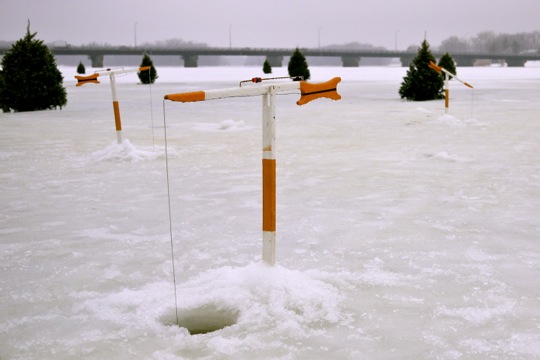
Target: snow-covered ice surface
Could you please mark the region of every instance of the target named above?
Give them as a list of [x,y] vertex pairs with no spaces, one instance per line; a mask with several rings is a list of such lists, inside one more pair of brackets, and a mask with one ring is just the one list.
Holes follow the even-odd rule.
[[[341,101],[320,100],[298,108],[296,94],[277,97],[277,266],[261,264],[261,98],[239,98],[187,104],[162,102],[163,94],[237,86],[239,81],[262,75],[258,68],[158,68],[159,79],[153,87],[138,85],[135,74],[118,77],[117,88],[123,124],[123,142],[117,145],[109,84],[75,86],[75,69],[62,68],[69,104],[61,111],[0,114],[0,182],[2,203],[0,221],[0,359],[485,359],[540,359],[540,117],[540,66],[520,68],[458,68],[458,76],[475,86],[474,92],[452,81],[449,114],[444,114],[443,101],[411,102],[399,100],[398,89],[406,67],[311,68],[313,82],[341,76]],[[197,316],[230,325],[211,333],[192,335],[176,322],[165,166],[164,119],[166,119],[178,314],[183,322]],[[274,76],[285,75],[285,68],[275,68]]]

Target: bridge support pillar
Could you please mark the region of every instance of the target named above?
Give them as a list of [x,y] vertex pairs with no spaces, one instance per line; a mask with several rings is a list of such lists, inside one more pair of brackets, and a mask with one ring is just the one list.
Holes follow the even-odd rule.
[[274,55],[272,56],[267,56],[267,58],[269,62],[271,67],[282,67],[283,57],[284,56]]
[[360,61],[360,57],[356,56],[341,56],[343,67],[359,67]]
[[467,67],[474,66],[476,60],[477,59],[464,57],[456,56],[455,55],[454,59],[457,65],[460,66]]
[[100,54],[96,54],[92,55],[88,55],[88,57],[91,61],[91,66],[94,68],[103,68],[104,66],[104,55]]
[[505,61],[508,67],[524,67],[527,60],[521,59],[506,59]]
[[188,68],[198,67],[198,55],[182,55],[182,57],[184,61],[184,67],[190,67]]
[[412,62],[414,57],[412,56],[401,56],[400,59],[402,67],[409,67],[411,63]]

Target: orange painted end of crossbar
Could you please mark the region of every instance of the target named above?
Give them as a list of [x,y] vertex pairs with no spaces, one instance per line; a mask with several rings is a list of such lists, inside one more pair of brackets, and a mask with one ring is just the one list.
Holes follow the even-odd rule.
[[276,231],[276,159],[263,159],[262,162],[263,190],[263,214],[262,231]]
[[313,100],[320,98],[328,98],[334,100],[340,100],[341,96],[337,92],[337,84],[341,81],[341,77],[336,77],[328,81],[321,83],[310,83],[303,81],[300,84],[301,98],[297,101],[297,105],[303,105],[308,103]]
[[204,101],[206,97],[205,92],[203,91],[198,91],[196,92],[189,92],[185,93],[169,94],[164,96],[164,99],[167,100],[179,102],[189,102]]
[[430,61],[429,66],[432,69],[438,72],[439,73],[441,73],[442,69],[442,68],[443,67],[439,66],[432,61]]
[[81,86],[87,83],[94,83],[98,84],[100,83],[97,79],[99,75],[99,74],[96,73],[88,76],[80,76],[78,75],[74,77],[78,80],[76,86]]
[[142,66],[144,67],[139,67],[139,70],[140,72],[150,70],[151,68],[151,66]]

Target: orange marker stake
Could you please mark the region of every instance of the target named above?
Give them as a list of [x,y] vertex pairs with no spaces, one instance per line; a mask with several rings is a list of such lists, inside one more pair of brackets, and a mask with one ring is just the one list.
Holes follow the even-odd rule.
[[[297,105],[303,105],[315,99],[324,97],[339,101],[341,97],[337,92],[337,84],[342,80],[337,77],[326,82],[318,84],[312,84],[304,81],[296,82],[278,83],[267,85],[262,84],[254,86],[183,93],[164,95],[165,100],[181,102],[192,102],[233,97],[262,96],[262,129],[263,133],[262,150],[262,233],[262,259],[266,264],[274,265],[276,260],[276,163],[275,140],[275,97],[277,93],[301,90],[301,98],[297,101]],[[252,81],[258,84],[265,80],[258,81]]]
[[447,70],[431,61],[430,62],[428,66],[439,73],[444,72],[445,76],[445,113],[448,113],[449,105],[449,77],[451,76],[466,86],[470,88],[473,88],[473,86],[463,81],[453,74],[448,71]]
[[110,68],[103,70],[96,71],[94,74],[87,76],[74,76],[78,81],[76,86],[81,86],[88,83],[93,83],[100,84],[98,77],[104,75],[109,75],[112,97],[113,110],[115,122],[115,126],[117,137],[117,142],[119,145],[122,141],[122,137],[121,133],[122,129],[122,124],[121,120],[119,103],[117,98],[115,82],[115,75],[120,74],[144,71],[150,70],[151,66],[146,66],[133,69],[110,69]]

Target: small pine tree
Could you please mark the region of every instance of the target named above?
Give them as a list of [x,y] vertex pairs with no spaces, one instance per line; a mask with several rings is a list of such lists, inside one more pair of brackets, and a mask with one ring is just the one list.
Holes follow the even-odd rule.
[[272,73],[272,69],[270,64],[268,60],[269,59],[266,59],[263,65],[263,71],[265,74],[269,74]]
[[153,62],[149,55],[146,53],[144,53],[141,64],[140,65],[141,67],[145,66],[149,66],[151,67],[149,71],[142,71],[138,73],[138,76],[140,80],[143,84],[153,84],[158,77],[157,72],[153,64]]
[[439,99],[443,98],[443,78],[435,71],[429,68],[429,61],[435,62],[435,59],[429,48],[429,44],[425,39],[419,48],[416,56],[411,63],[400,87],[399,91],[400,97],[412,101],[419,101]]
[[80,74],[85,74],[85,67],[83,63],[81,62],[83,61],[81,61],[78,66],[77,69],[77,73]]
[[0,67],[0,110],[1,108],[3,112],[9,112],[9,107],[3,103],[4,95],[5,83],[3,73],[3,71]]
[[67,93],[62,83],[63,77],[56,64],[54,56],[43,41],[35,39],[36,33],[30,34],[30,23],[28,23],[27,32],[25,36],[17,41],[4,55],[2,60],[3,78],[0,91],[2,95],[2,109],[7,112],[11,110],[18,112],[51,109],[59,107],[61,108],[67,104]]
[[302,76],[304,81],[310,79],[310,73],[307,62],[304,56],[300,51],[299,48],[296,48],[289,61],[288,66],[288,72],[289,76],[294,77],[296,81],[300,79],[295,78]]
[[[457,74],[454,60],[447,51],[440,59],[438,65],[442,67],[451,73],[452,73],[457,76]],[[453,78],[450,75],[449,79]],[[444,79],[444,74],[442,74],[442,75]]]

